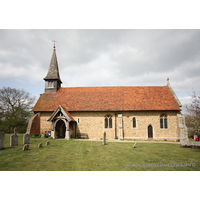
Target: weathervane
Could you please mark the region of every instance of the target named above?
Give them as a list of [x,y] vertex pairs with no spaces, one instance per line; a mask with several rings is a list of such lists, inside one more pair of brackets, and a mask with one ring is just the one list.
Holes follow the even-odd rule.
[[55,42],[57,41],[53,40],[51,41],[54,42],[54,47],[53,47],[55,51]]

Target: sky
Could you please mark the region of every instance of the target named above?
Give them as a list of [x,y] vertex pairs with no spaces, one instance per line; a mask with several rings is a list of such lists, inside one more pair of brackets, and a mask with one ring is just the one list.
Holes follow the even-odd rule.
[[169,76],[169,81],[173,89],[183,105],[183,111],[186,104],[190,103],[190,97],[193,90],[200,95],[200,89],[199,85],[200,77],[200,30],[186,29],[0,29],[0,88],[4,87],[11,87],[25,90],[29,92],[37,98],[44,92],[44,78],[47,74],[53,50],[53,44],[52,40],[55,40],[56,50],[60,75],[62,82],[62,87],[99,86],[163,86],[167,84],[167,79]]

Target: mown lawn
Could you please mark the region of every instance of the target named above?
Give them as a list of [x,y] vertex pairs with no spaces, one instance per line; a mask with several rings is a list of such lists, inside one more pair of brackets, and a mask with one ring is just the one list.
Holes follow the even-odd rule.
[[[0,151],[0,170],[3,171],[200,171],[200,149],[180,148],[180,144],[158,143],[137,143],[136,148],[132,148],[134,143],[107,142],[107,145],[102,145],[102,141],[96,141],[64,140],[56,140],[41,138],[31,138],[30,143],[29,151],[22,151],[23,134],[18,134],[19,138],[19,142],[18,146],[10,147],[10,135],[6,133],[4,149]],[[43,147],[38,149],[37,145],[43,142]],[[50,145],[46,147],[46,141],[50,141]]]

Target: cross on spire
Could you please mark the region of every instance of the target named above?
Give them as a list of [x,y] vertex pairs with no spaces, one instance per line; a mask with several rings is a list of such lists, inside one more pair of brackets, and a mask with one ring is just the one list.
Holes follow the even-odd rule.
[[57,41],[53,40],[51,41],[54,42],[54,48],[53,46],[55,52],[55,42]]

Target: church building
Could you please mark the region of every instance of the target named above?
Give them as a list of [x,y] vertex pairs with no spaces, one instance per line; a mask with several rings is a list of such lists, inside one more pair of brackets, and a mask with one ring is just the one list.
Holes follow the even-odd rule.
[[29,121],[27,129],[27,133],[32,135],[47,134],[51,135],[54,139],[61,138],[69,139],[70,137],[77,138],[86,137],[95,139],[99,139],[103,137],[103,133],[105,130],[107,139],[138,139],[175,140],[180,139],[180,130],[179,117],[182,116],[181,111],[182,105],[171,87],[168,78],[166,86],[115,86],[109,87],[105,86],[99,87],[61,87],[62,82],[60,77],[55,47],[55,44],[48,72],[44,79],[45,83],[45,92],[41,94],[33,109],[34,114]]

